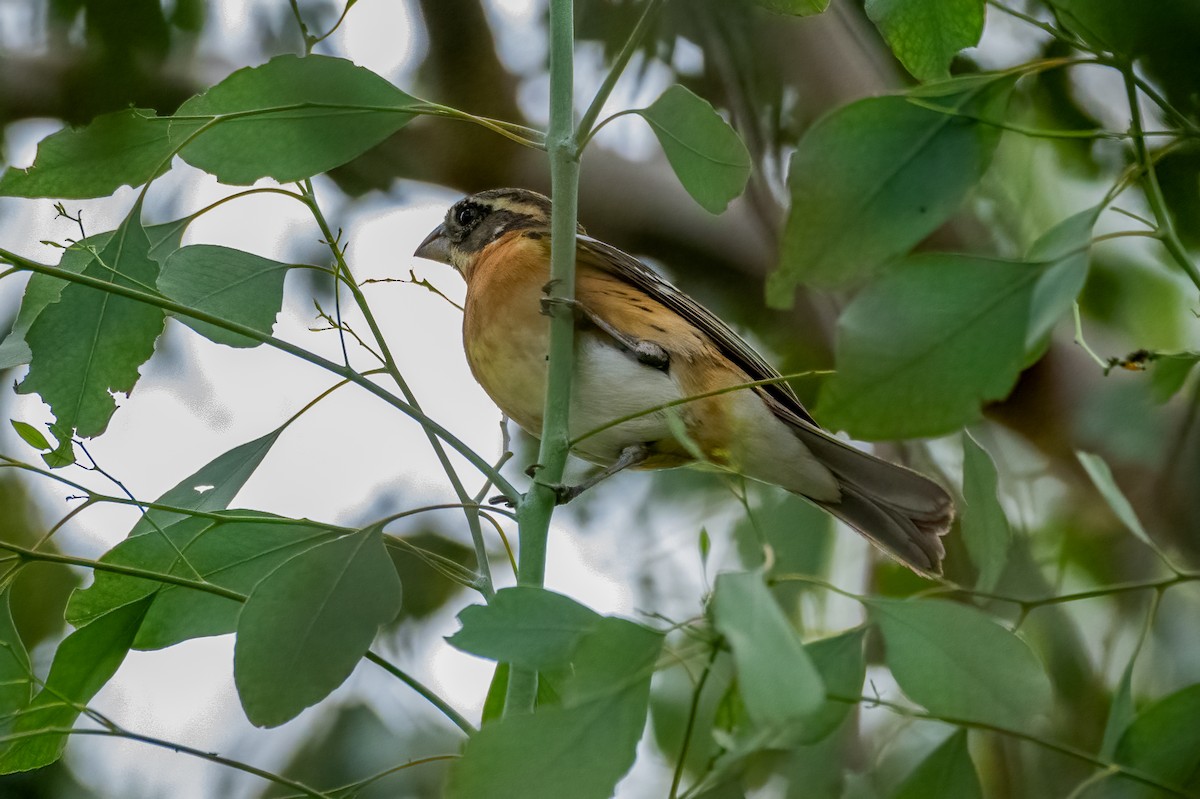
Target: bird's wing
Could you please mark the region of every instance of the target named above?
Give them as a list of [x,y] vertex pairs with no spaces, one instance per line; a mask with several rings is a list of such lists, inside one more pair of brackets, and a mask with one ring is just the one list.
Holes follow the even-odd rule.
[[[577,238],[577,248],[580,261],[614,275],[635,286],[705,333],[722,353],[754,380],[777,378],[781,374],[716,315],[662,278],[636,258],[595,238],[580,234]],[[775,412],[793,422],[819,427],[787,383],[779,382],[757,389],[769,402]]]

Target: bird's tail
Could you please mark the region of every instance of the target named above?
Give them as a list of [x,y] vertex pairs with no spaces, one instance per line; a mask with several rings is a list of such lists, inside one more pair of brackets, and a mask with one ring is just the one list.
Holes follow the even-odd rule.
[[930,479],[914,471],[867,454],[814,427],[796,425],[795,429],[805,445],[837,478],[841,492],[840,500],[815,503],[861,533],[888,554],[923,576],[941,575],[941,562],[945,552],[940,537],[948,531],[954,518],[954,504],[947,491]]

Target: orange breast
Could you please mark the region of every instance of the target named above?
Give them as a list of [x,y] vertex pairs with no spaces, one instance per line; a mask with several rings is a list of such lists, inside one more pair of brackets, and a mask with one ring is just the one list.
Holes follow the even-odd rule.
[[542,289],[549,278],[547,242],[524,237],[519,233],[513,233],[489,247],[467,275],[468,288],[464,317],[464,345],[469,365],[476,379],[502,411],[526,430],[540,430],[545,389],[549,328],[549,318],[541,313]]

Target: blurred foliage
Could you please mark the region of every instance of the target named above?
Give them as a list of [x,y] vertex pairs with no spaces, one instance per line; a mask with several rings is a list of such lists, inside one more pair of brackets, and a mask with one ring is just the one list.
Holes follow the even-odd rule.
[[[592,493],[573,517],[609,536],[642,536],[617,548],[642,576],[629,589],[637,608],[685,607],[664,642],[637,624],[529,602],[521,618],[571,632],[539,665],[555,675],[533,720],[502,719],[475,736],[453,784],[460,793],[506,775],[548,791],[616,783],[648,713],[660,782],[693,786],[688,798],[1171,796],[1119,779],[1098,780],[1089,758],[1167,783],[1176,796],[1196,796],[1196,573],[1185,568],[1200,556],[1197,296],[1184,271],[1200,246],[1200,6],[1190,0],[1115,0],[836,2],[819,17],[820,1],[668,1],[636,47],[626,86],[645,97],[676,81],[717,111],[689,102],[681,121],[656,119],[666,158],[631,157],[617,135],[597,141],[584,158],[583,223],[623,248],[657,258],[679,284],[778,352],[784,372],[836,367],[838,375],[799,382],[801,395],[860,438],[955,433],[966,423],[983,443],[959,456],[958,437],[894,452],[963,486],[964,517],[948,541],[947,584],[932,585],[893,563],[847,566],[829,518],[797,498],[696,473],[648,477],[649,500],[627,532],[605,529],[612,498]],[[419,95],[470,113],[528,125],[545,70],[512,71],[496,45],[495,7],[420,0],[418,30],[395,33],[424,43],[423,60],[397,87],[345,62],[279,59],[188,102],[195,113],[238,112],[274,95],[335,104],[348,96],[377,107],[365,128],[326,114],[324,134],[284,111],[183,152],[186,160],[238,184],[269,174],[301,179],[327,169],[349,199],[379,189],[401,196],[418,181],[466,192],[505,184],[545,188],[542,156],[471,124],[412,118]],[[34,172],[9,173],[0,187],[13,196],[93,196],[150,178],[195,120],[160,121],[226,72],[311,46],[342,16],[340,3],[296,2],[304,33],[284,0],[250,15],[260,52],[229,53],[210,35],[219,6],[199,0],[53,0],[28,25],[29,47],[0,51],[0,126],[41,117],[88,128],[46,140]],[[387,550],[404,592],[399,614],[338,584],[352,570],[329,568],[330,596],[354,607],[360,630],[337,654],[351,664],[377,626],[412,651],[431,650],[478,563],[450,529],[420,528]],[[426,753],[458,753],[461,739],[440,721],[397,733],[379,706],[327,703],[280,773],[314,785],[343,786]],[[63,607],[80,578],[57,563],[26,562],[14,580],[11,601],[22,648],[44,653],[63,635]],[[578,0],[577,40],[612,61],[647,6],[639,0]],[[88,779],[62,763],[0,778],[4,797],[89,797]],[[283,289],[272,289],[202,304],[187,291],[165,294],[267,334]],[[0,480],[5,542],[31,548],[49,526],[33,508],[24,481]],[[868,675],[837,704],[819,640],[848,628]],[[433,796],[448,778],[439,764],[405,769],[363,788],[359,796]],[[1127,178],[1135,184],[1070,248],[1044,235]],[[91,700],[72,678],[97,653],[123,652],[124,629],[57,664],[69,700]],[[647,543],[666,515],[687,529],[687,574]],[[1147,151],[1130,145],[1121,75],[1136,76],[1146,109]],[[66,349],[43,321],[31,357],[61,377]],[[869,635],[834,610],[846,590],[872,609]],[[267,649],[279,656],[269,589],[253,605]],[[1097,451],[1112,467],[1111,481],[1088,482],[1076,451]],[[544,764],[519,748],[521,735],[575,757]],[[510,619],[490,632],[517,645],[546,642]],[[283,676],[315,679],[319,647],[309,647]],[[743,153],[754,164],[744,198],[715,218],[688,199],[718,211],[743,186]],[[840,728],[808,741],[814,717],[847,712]],[[73,285],[62,290],[60,329],[80,316]],[[175,270],[209,256],[173,240]],[[992,297],[1008,298],[1003,321],[980,325]],[[247,344],[254,338],[198,323],[198,333]],[[535,458],[528,439],[518,434],[514,472]],[[992,96],[977,74],[1010,68]],[[243,586],[206,574],[224,590],[258,591],[261,575]],[[766,278],[783,261],[771,291],[777,310],[763,311]],[[781,677],[763,653],[777,651],[794,666]],[[715,574],[737,564],[746,571],[714,590]],[[805,691],[814,708],[783,701],[785,690]],[[707,170],[728,160],[733,178],[716,182]],[[702,614],[716,589],[716,631]],[[763,640],[754,619],[782,619]],[[139,254],[147,274],[157,271],[154,249]],[[463,614],[464,629],[479,631],[479,611]],[[237,488],[204,511],[223,514]],[[272,724],[302,709],[289,698]],[[122,258],[84,273],[101,280]],[[79,246],[62,263],[93,261]],[[315,52],[344,57],[331,38]],[[345,674],[324,675],[321,696]],[[172,555],[158,567],[180,578]],[[926,35],[945,22],[953,37]],[[247,540],[248,559],[268,557]]]

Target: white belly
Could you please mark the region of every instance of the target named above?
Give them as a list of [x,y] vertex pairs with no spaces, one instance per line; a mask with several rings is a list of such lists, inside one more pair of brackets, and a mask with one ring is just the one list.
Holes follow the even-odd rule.
[[[573,439],[609,422],[680,398],[684,395],[670,374],[640,363],[635,358],[619,349],[605,336],[590,331],[576,333],[575,360],[569,428]],[[533,436],[540,436],[546,381],[546,335],[517,336],[516,330],[531,328],[515,326],[501,335],[476,337],[467,348],[469,363],[478,381],[505,414]],[[610,463],[625,446],[670,438],[665,411],[657,411],[617,425],[581,442],[574,452],[597,463]]]

